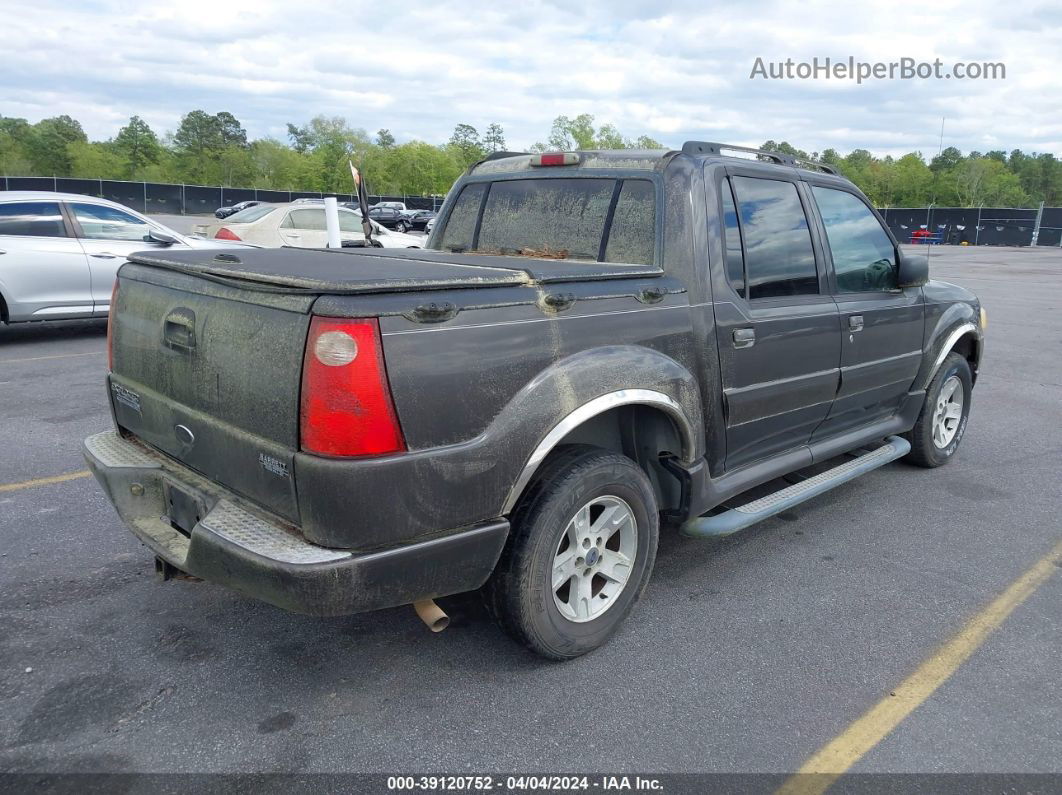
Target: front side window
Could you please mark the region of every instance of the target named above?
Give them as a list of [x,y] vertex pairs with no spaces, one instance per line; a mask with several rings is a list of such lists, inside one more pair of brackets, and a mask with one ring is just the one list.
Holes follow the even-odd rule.
[[445,250],[556,259],[567,259],[635,264],[653,264],[655,248],[656,200],[653,182],[644,179],[565,178],[530,178],[467,185],[455,202],[438,245]]
[[143,241],[147,239],[151,226],[145,221],[119,209],[107,206],[83,203],[70,203],[70,207],[82,230],[82,237],[89,239],[128,241]]
[[9,202],[0,204],[0,235],[47,237],[66,237],[66,231],[59,204],[55,202]]
[[745,259],[749,299],[781,297],[819,293],[819,283],[809,227],[795,183],[763,178],[734,177],[732,181],[745,245]]
[[361,216],[349,211],[339,211],[339,224],[341,232],[362,234],[363,233]]
[[893,244],[870,209],[858,198],[848,192],[816,186],[813,191],[826,231],[836,277],[838,293],[847,293],[895,290],[898,284],[897,264]]

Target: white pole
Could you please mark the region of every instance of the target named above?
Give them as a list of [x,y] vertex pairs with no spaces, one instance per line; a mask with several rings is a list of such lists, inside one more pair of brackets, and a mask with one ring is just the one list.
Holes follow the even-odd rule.
[[1038,241],[1045,201],[1041,201],[1037,213],[1036,217],[1030,245],[1034,247],[1038,245]]
[[337,201],[335,197],[326,197],[324,201],[328,246],[330,248],[341,248],[340,230]]

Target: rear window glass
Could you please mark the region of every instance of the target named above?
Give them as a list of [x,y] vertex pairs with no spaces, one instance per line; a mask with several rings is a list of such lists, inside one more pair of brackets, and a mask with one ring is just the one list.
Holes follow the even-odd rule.
[[277,209],[276,206],[260,204],[237,212],[225,219],[226,223],[247,223],[255,221],[267,215]]
[[500,181],[487,185],[480,183],[466,186],[456,201],[438,244],[443,250],[636,264],[651,264],[654,258],[656,210],[654,185],[648,180],[620,180],[608,178],[546,178]]
[[471,250],[473,245],[473,239],[481,203],[486,187],[484,183],[466,185],[459,196],[450,214],[442,235],[440,247],[446,250],[459,251]]
[[64,222],[57,202],[13,202],[11,203],[0,203],[0,235],[54,237],[66,237]]

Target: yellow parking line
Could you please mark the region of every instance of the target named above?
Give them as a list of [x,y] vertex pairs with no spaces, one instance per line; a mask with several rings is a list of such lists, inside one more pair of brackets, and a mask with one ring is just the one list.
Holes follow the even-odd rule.
[[87,470],[82,470],[74,472],[53,476],[39,478],[21,482],[4,484],[0,484],[0,493],[60,483],[89,476],[91,472]]
[[940,648],[900,685],[810,758],[778,790],[779,795],[820,795],[884,738],[953,674],[1020,605],[1062,565],[1062,542],[1058,542],[1052,550],[1010,585],[1003,593],[970,619],[960,631]]
[[104,354],[107,351],[94,351],[85,353],[53,355],[34,357],[11,359],[4,359],[0,360],[0,364],[6,364],[35,361],[70,358]]

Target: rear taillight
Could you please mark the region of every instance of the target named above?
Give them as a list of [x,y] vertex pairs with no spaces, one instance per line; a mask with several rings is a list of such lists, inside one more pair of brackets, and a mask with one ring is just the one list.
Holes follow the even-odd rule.
[[239,241],[242,239],[226,227],[220,227],[215,234],[215,239]]
[[378,455],[406,450],[387,380],[378,323],[375,319],[350,319],[313,317],[308,335],[303,368],[300,421],[301,449],[310,453],[337,456]]
[[114,367],[113,344],[113,333],[115,317],[117,309],[118,290],[119,282],[116,276],[113,286],[109,306],[109,310],[107,328],[107,342],[108,364],[108,370],[113,371]]

